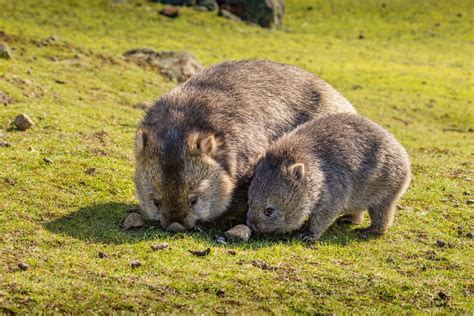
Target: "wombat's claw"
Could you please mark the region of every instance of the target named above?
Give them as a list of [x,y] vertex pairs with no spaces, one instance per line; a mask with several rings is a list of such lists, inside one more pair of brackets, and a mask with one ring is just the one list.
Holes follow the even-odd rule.
[[319,240],[312,235],[310,234],[300,234],[299,237],[302,241],[309,244],[313,244]]

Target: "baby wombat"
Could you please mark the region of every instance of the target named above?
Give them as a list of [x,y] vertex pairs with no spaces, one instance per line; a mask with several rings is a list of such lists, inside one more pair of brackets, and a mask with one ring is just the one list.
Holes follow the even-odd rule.
[[[351,104],[328,84],[311,73],[295,67],[267,61],[239,61],[220,63],[201,72],[160,98],[147,112],[138,129],[136,140],[136,167],[135,180],[138,198],[144,212],[149,218],[159,220],[164,228],[173,232],[183,231],[194,227],[198,221],[210,221],[224,214],[229,207],[234,213],[237,207],[246,212],[246,189],[257,158],[275,139],[310,119],[324,114],[340,112],[355,112]],[[245,221],[245,214],[240,217]]]
[[266,152],[256,166],[254,175],[248,191],[249,202],[249,210],[247,214],[247,225],[257,232],[266,233],[285,233],[300,229],[308,218],[308,231],[303,235],[305,240],[312,241],[318,240],[323,233],[340,216],[351,217],[352,223],[360,224],[362,220],[362,212],[368,209],[371,220],[371,226],[360,230],[368,233],[383,234],[392,223],[396,202],[408,187],[410,180],[410,163],[406,151],[391,134],[370,120],[357,115],[340,113],[326,116],[310,121],[278,139]]

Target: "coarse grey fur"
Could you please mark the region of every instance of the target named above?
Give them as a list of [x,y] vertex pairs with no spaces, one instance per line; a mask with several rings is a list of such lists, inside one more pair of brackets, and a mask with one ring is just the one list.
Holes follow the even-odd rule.
[[159,220],[165,229],[176,232],[193,228],[197,222],[211,221],[224,215],[246,211],[247,188],[257,158],[274,140],[310,119],[325,114],[341,112],[356,113],[351,104],[331,86],[311,73],[293,66],[267,61],[248,61],[225,62],[206,69],[163,96],[148,110],[139,127],[136,140],[136,165],[135,180],[138,198],[145,215],[149,218]]
[[392,223],[396,202],[406,190],[410,182],[410,163],[406,151],[392,135],[381,127],[368,119],[357,115],[342,113],[325,116],[309,121],[282,137],[272,144],[258,163],[248,191],[249,210],[247,214],[247,225],[255,231],[263,233],[285,233],[300,229],[308,219],[308,230],[305,236],[306,240],[315,241],[343,214],[355,224],[361,224],[363,211],[368,209],[371,220],[371,226],[362,230],[368,233],[383,234]]

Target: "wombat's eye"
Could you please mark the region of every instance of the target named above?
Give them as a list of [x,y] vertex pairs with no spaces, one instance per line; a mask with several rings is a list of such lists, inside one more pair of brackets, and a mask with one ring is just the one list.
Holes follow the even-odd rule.
[[275,209],[270,207],[271,208],[267,208],[264,210],[264,214],[268,217],[269,217],[274,213]]
[[196,205],[198,201],[198,197],[196,196],[194,196],[190,198],[189,203],[190,206],[194,206]]
[[157,199],[153,199],[153,201],[154,205],[158,208],[160,208],[160,201]]

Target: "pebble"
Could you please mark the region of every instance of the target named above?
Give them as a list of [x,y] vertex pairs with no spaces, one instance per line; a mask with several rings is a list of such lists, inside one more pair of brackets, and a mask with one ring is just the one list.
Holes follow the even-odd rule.
[[135,213],[131,213],[127,216],[122,225],[123,228],[126,229],[142,227],[144,224],[144,222],[140,214],[133,212]]
[[471,192],[469,191],[465,191],[464,190],[463,195],[468,196],[472,195],[471,194]]
[[204,250],[189,250],[190,253],[196,256],[206,256],[210,254],[211,250],[212,249],[208,248]]
[[106,253],[102,252],[98,252],[98,254],[99,258],[104,259],[102,258],[107,258],[108,256]]
[[242,224],[234,227],[224,233],[225,236],[227,240],[234,241],[241,241],[246,242],[250,239],[251,235],[251,229],[247,226]]
[[18,268],[22,271],[24,271],[28,269],[29,268],[28,264],[24,263],[25,262],[22,262],[18,263]]
[[216,291],[216,295],[219,297],[224,297],[226,293],[224,289],[219,289]]
[[23,131],[28,129],[34,126],[34,123],[30,117],[29,117],[25,114],[21,114],[17,116],[16,117],[13,123],[18,129]]
[[43,157],[43,161],[48,164],[52,164],[53,162],[54,161],[49,158],[45,157],[44,159]]
[[168,248],[169,247],[168,243],[160,243],[162,244],[151,245],[151,249],[154,251],[163,250]]
[[160,13],[160,14],[167,17],[174,18],[178,17],[179,15],[179,11],[177,8],[173,7],[166,7],[158,12]]
[[446,246],[446,245],[445,241],[441,240],[437,240],[436,243],[438,246],[438,247],[442,248]]
[[6,141],[0,141],[0,147],[11,147],[11,144]]
[[131,267],[133,268],[137,268],[143,265],[142,264],[139,260],[133,260],[130,264]]
[[474,200],[472,199],[468,199],[470,200],[466,200],[466,202],[469,206],[470,205],[474,204]]
[[227,243],[224,237],[222,236],[216,236],[216,241],[214,241],[218,244],[225,244],[223,245],[227,244]]

